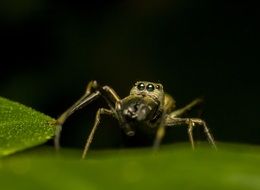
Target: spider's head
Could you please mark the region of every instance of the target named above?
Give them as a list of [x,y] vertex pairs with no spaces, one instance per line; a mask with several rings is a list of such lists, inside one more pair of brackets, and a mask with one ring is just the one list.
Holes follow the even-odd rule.
[[163,109],[164,95],[163,87],[161,84],[157,83],[148,82],[144,81],[140,81],[140,82],[135,83],[130,92],[130,95],[124,99],[123,100],[122,108],[122,112],[125,117],[130,120],[145,121],[154,119],[155,115],[159,112],[158,111]]
[[132,88],[130,92],[130,95],[134,95],[146,97],[149,97],[158,102],[161,103],[164,101],[164,92],[162,84],[158,83],[156,83],[145,81],[139,81],[135,83],[135,84]]

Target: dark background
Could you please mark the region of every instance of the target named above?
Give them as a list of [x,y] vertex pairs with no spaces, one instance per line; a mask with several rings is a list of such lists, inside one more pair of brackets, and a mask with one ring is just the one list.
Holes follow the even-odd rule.
[[[258,7],[248,1],[240,1],[232,2],[228,1],[154,0],[139,0],[109,1],[101,0],[83,1],[19,0],[1,0],[0,5],[0,95],[32,107],[53,117],[57,117],[77,99],[81,96],[89,80],[96,79],[101,83],[111,85],[122,98],[128,94],[132,84],[138,80],[148,80],[162,83],[166,91],[175,97],[178,107],[185,105],[196,97],[203,96],[205,100],[202,117],[207,121],[217,141],[249,143],[260,144],[259,110],[259,79],[258,60],[259,44],[257,40],[258,34],[256,29],[259,24],[257,17]],[[96,110],[105,104],[102,99],[73,115],[64,126],[62,137],[62,146],[82,146],[90,128],[93,124]],[[122,146],[122,139],[116,121],[105,117],[104,121],[98,131],[93,146],[101,148],[116,146]],[[172,128],[167,135],[168,142],[187,141],[186,128]],[[201,131],[196,131],[196,138],[205,139]]]

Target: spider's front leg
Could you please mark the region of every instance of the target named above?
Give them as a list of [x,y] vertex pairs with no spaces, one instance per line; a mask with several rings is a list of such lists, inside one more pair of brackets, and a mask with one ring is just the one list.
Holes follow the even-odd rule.
[[117,119],[118,119],[120,125],[127,133],[131,134],[132,130],[121,114],[121,100],[119,96],[117,94],[111,87],[107,86],[98,86],[97,82],[95,81],[91,81],[88,85],[85,94],[60,116],[57,120],[57,128],[55,136],[55,146],[57,150],[59,147],[59,140],[61,129],[61,127],[68,117],[73,114],[76,110],[80,109],[87,105],[94,100],[95,100],[99,97],[103,97],[107,103],[110,109],[100,108],[97,113],[95,122],[90,134],[86,142],[85,148],[82,157],[83,159],[86,155],[93,138],[95,132],[98,125],[100,121],[100,115],[102,114],[106,114],[111,115]]
[[84,150],[82,155],[82,159],[84,159],[86,156],[93,138],[94,136],[94,134],[100,122],[101,116],[101,114],[104,114],[112,116],[118,120],[120,125],[125,132],[129,135],[133,135],[134,132],[133,131],[124,118],[121,113],[122,105],[121,100],[117,94],[111,87],[107,86],[103,86],[103,87],[99,89],[103,98],[106,100],[110,109],[101,108],[97,111],[94,125],[87,139]]
[[84,159],[86,156],[90,145],[93,139],[95,131],[96,131],[98,125],[99,125],[101,117],[101,114],[104,114],[113,116],[113,112],[110,110],[103,108],[101,108],[97,111],[94,125],[87,139],[84,150],[82,155],[82,159]]
[[98,85],[96,81],[90,81],[88,84],[84,95],[69,108],[62,114],[61,115],[57,120],[57,124],[59,125],[63,125],[63,124],[69,116],[73,114],[76,110],[80,109],[88,104],[92,101],[98,98],[98,97],[102,94],[98,91],[95,90],[98,88]]
[[100,91],[97,91],[98,85],[96,81],[90,81],[88,84],[84,95],[70,107],[56,120],[56,128],[54,142],[55,148],[58,149],[60,148],[60,135],[62,127],[61,127],[70,115],[71,115],[77,110],[82,108],[91,102],[95,100],[99,97],[101,96],[101,95]]
[[202,126],[209,142],[212,146],[213,148],[217,149],[217,147],[213,138],[212,134],[210,133],[205,121],[201,120],[203,119],[195,118],[176,118],[175,115],[173,115],[169,114],[165,119],[165,125],[168,126],[188,125],[188,132],[190,141],[193,149],[194,149],[194,145],[193,134],[192,134],[194,126]]

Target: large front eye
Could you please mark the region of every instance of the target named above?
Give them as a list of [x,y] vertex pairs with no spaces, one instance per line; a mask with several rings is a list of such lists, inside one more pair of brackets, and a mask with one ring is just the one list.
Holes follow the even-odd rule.
[[138,90],[142,91],[143,89],[144,91],[145,87],[144,83],[139,83],[137,86]]
[[153,84],[148,84],[146,87],[147,91],[151,92],[154,91],[154,87],[155,88]]

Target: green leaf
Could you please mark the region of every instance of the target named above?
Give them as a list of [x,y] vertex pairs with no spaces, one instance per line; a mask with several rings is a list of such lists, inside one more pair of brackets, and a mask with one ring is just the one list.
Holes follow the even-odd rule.
[[41,144],[47,141],[48,139],[52,138],[55,132],[55,120],[50,117],[45,115],[30,108],[20,104],[1,97],[0,98],[0,157],[6,155],[31,147]]
[[76,189],[98,190],[98,189],[129,190],[139,189],[156,190],[161,189],[166,190],[179,189],[192,190],[196,189],[201,190],[260,190],[260,174],[259,170],[260,162],[260,148],[256,146],[222,144],[218,144],[219,151],[212,150],[208,144],[204,146],[200,145],[195,151],[191,151],[190,144],[163,146],[155,155],[151,148],[127,149],[119,149],[103,151],[98,151],[90,150],[88,157],[84,160],[80,160],[82,150],[77,150],[61,149],[60,154],[56,154],[52,147],[38,147],[32,150],[22,152],[0,160],[0,188],[9,190],[13,189],[40,190],[55,190],[59,189],[66,190]]

